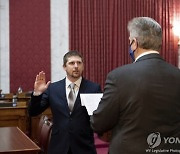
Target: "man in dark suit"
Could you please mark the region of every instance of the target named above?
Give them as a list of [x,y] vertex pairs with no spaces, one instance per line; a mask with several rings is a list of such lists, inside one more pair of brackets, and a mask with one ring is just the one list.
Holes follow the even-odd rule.
[[130,44],[130,53],[133,60],[136,60],[132,63],[115,69],[108,74],[105,85],[104,93],[97,110],[95,110],[91,118],[91,124],[94,131],[100,134],[112,130],[112,134],[110,142],[109,154],[138,154],[153,153],[157,150],[160,150],[159,153],[172,153],[179,150],[180,152],[180,70],[164,61],[159,54],[159,52],[162,42],[162,32],[161,27],[154,19],[147,17],[138,17],[131,20],[128,24],[128,30],[130,34],[129,38]]
[[[63,67],[67,74],[66,78],[57,82],[52,83],[51,84],[49,80],[46,84],[45,73],[41,71],[36,77],[34,85],[34,89],[29,106],[29,112],[30,116],[35,116],[41,113],[50,106],[52,112],[53,118],[53,124],[51,138],[49,147],[48,152],[50,154],[96,154],[96,148],[95,150],[93,131],[90,125],[90,118],[85,107],[81,106],[80,93],[98,93],[102,91],[99,85],[83,78],[82,76],[83,68],[84,70],[83,58],[79,52],[75,51],[70,51],[64,55],[63,63]],[[76,84],[72,89],[68,86],[72,83]],[[75,98],[74,102],[73,103],[72,98]]]

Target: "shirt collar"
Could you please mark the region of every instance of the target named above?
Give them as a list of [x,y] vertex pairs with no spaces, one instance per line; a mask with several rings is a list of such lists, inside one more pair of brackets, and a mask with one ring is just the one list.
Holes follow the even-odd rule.
[[136,58],[134,62],[135,62],[141,57],[145,55],[151,54],[154,53],[159,54],[159,52],[154,50],[150,50],[152,51],[148,51],[141,54]]
[[[79,78],[79,79],[74,82],[77,87],[79,88],[82,80],[82,77]],[[66,88],[72,83],[66,76]]]

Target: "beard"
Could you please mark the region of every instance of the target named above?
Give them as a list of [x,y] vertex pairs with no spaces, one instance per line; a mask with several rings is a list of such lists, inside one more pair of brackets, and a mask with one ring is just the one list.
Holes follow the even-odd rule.
[[71,76],[74,78],[79,78],[80,77],[82,73],[81,73],[78,71],[73,71]]
[[70,73],[67,73],[67,75],[69,78],[74,80],[75,78],[75,80],[79,79],[82,75],[82,71],[78,71],[76,70]]

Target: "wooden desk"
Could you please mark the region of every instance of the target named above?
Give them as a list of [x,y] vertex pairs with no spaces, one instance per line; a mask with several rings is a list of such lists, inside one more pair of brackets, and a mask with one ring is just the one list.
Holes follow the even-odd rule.
[[0,127],[0,153],[13,154],[38,154],[38,153],[40,150],[40,148],[31,140],[17,127]]
[[[26,134],[31,137],[31,138],[34,142],[37,138],[37,131],[39,123],[39,122],[41,115],[34,117],[29,117],[27,109],[27,105],[26,102],[18,102],[19,106],[15,107],[0,107],[0,127],[18,127]],[[42,114],[47,115],[50,119],[52,116],[51,111],[49,107],[48,109],[43,112]]]
[[14,93],[13,95],[13,93],[9,93],[7,94],[1,94],[0,97],[1,95],[0,100],[7,100],[12,101]]
[[0,108],[0,127],[15,127],[15,126],[20,128],[24,133],[28,133],[29,132],[28,128],[29,130],[28,121],[27,110],[27,106],[22,106],[18,107],[18,106],[16,107],[4,107]]
[[31,97],[31,93],[33,92],[23,92],[18,94],[17,93],[17,97],[18,101],[24,101],[28,103]]

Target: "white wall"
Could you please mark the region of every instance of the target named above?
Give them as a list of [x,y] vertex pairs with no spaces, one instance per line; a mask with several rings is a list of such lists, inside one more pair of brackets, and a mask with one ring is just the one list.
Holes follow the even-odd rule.
[[8,93],[10,88],[9,71],[9,0],[0,0],[0,89],[4,90],[1,92],[3,93]]
[[69,44],[68,39],[69,41],[68,34],[68,0],[51,0],[51,78],[52,82],[55,81],[56,81],[65,77],[65,73],[62,66],[63,64],[63,57],[66,52],[68,52],[69,48]]

